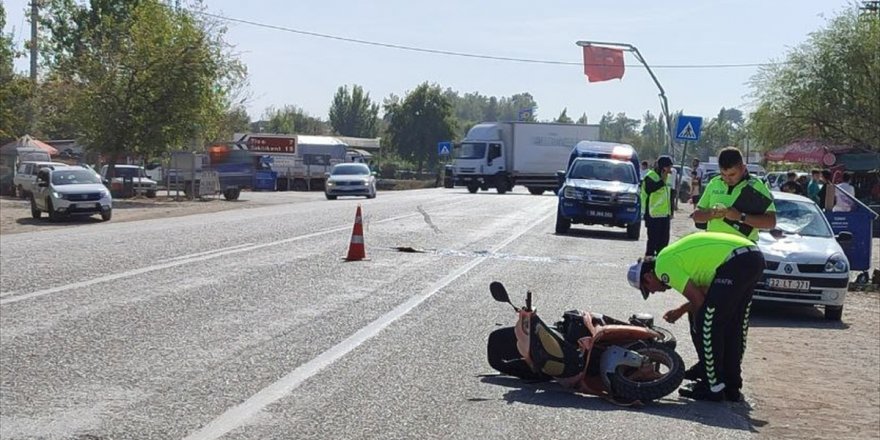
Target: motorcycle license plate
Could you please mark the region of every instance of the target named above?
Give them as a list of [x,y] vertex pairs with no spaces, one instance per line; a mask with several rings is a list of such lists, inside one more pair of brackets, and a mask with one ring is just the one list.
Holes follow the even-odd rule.
[[613,213],[607,211],[595,210],[586,210],[587,216],[596,217],[607,218],[611,218],[613,217]]
[[775,278],[769,278],[767,281],[767,287],[774,289],[797,291],[810,291],[810,280],[779,279]]

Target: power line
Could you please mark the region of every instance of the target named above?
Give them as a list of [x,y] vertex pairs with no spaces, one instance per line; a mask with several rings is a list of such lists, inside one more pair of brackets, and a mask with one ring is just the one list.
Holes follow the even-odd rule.
[[[200,11],[191,11],[198,14],[230,22],[240,23],[263,28],[282,31],[297,34],[334,40],[386,48],[416,52],[490,60],[515,62],[537,64],[583,66],[583,62],[575,62],[496,56],[425,48],[351,38],[297,29],[224,16]],[[742,68],[757,67],[773,65],[779,63],[742,63],[740,64],[686,64],[652,65],[651,68],[664,69],[705,69],[728,68]],[[625,67],[644,67],[640,64],[632,64]]]

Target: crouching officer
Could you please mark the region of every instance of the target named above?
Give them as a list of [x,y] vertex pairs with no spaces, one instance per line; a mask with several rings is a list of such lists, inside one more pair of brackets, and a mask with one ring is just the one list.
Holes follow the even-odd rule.
[[672,324],[689,311],[694,314],[691,333],[700,363],[704,368],[692,389],[681,388],[679,395],[697,400],[722,400],[739,401],[741,397],[742,379],[741,363],[745,351],[751,301],[755,285],[761,276],[765,267],[764,256],[749,239],[731,234],[708,232],[688,235],[665,248],[655,258],[647,257],[632,266],[628,274],[629,283],[640,290],[645,300],[650,294],[672,288],[687,297],[686,303],[665,313],[663,318]]
[[641,186],[641,203],[647,234],[646,256],[654,256],[669,244],[670,232],[671,198],[670,189],[666,182],[674,164],[670,157],[665,155],[658,158],[655,168],[650,170],[646,173]]

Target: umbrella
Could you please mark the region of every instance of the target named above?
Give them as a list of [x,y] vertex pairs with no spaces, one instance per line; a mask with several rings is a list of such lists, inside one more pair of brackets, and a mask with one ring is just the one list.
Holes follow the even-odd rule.
[[20,148],[35,148],[43,150],[52,155],[58,154],[58,150],[47,144],[26,134],[20,138],[4,145],[0,149],[0,153],[11,153]]

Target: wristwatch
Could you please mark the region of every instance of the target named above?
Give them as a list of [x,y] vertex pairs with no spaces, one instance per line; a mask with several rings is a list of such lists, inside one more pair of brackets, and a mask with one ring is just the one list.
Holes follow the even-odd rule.
[[743,212],[740,216],[740,221],[741,223],[745,223],[746,222],[746,218],[747,214]]

